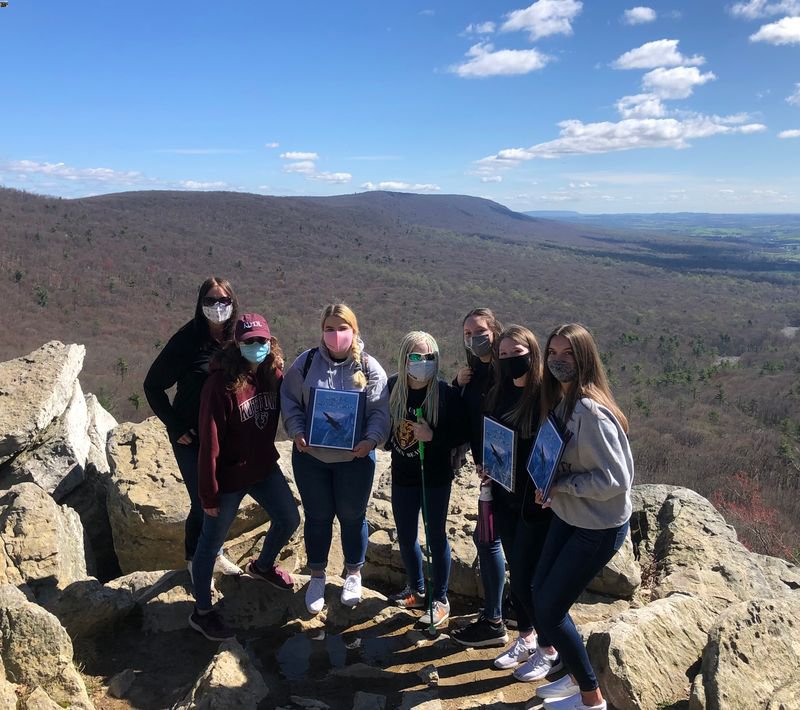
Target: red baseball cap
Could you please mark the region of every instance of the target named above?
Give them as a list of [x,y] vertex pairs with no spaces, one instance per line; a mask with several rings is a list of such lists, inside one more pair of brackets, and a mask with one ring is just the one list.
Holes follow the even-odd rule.
[[237,343],[250,338],[261,337],[268,339],[271,337],[268,323],[264,317],[255,313],[249,313],[239,316],[235,329],[235,339]]

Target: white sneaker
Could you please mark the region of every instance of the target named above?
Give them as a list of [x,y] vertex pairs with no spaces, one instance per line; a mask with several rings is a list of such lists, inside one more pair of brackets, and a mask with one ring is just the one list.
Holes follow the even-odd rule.
[[214,572],[217,573],[228,576],[240,576],[244,574],[243,570],[223,555],[225,554],[220,554],[215,558]]
[[352,607],[358,604],[362,596],[361,574],[350,574],[346,577],[341,594],[341,604]]
[[566,674],[561,678],[552,682],[543,684],[537,687],[535,692],[538,697],[543,698],[550,698],[559,699],[571,696],[580,692],[579,686],[575,683],[570,675]]
[[601,704],[589,706],[583,704],[580,692],[567,697],[558,699],[550,698],[544,700],[543,707],[549,710],[607,710],[607,704],[604,700]]
[[307,586],[305,596],[305,602],[308,612],[312,614],[317,614],[323,609],[325,604],[324,599],[326,580],[325,576],[318,577],[312,576]]
[[520,681],[526,682],[530,682],[542,679],[551,673],[560,670],[563,665],[557,653],[551,657],[546,655],[541,647],[537,647],[532,656],[514,671],[513,677]]
[[513,644],[494,659],[494,666],[499,669],[505,670],[517,667],[529,659],[536,649],[536,636],[527,642],[521,637],[517,637]]

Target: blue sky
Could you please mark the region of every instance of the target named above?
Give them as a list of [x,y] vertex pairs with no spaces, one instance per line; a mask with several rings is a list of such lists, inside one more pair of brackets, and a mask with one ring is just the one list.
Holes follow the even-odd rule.
[[376,189],[485,196],[517,210],[774,212],[800,212],[800,0],[685,1],[656,0],[640,5],[615,0],[455,1],[228,2],[11,0],[0,11],[0,43],[4,68],[0,82],[0,185],[69,197],[138,189],[225,189],[277,195],[341,194]]

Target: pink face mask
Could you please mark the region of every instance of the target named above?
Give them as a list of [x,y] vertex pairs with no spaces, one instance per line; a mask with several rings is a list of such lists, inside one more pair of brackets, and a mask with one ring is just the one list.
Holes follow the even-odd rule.
[[324,343],[330,352],[335,353],[341,353],[350,349],[353,339],[353,330],[349,328],[345,330],[323,331],[323,337]]

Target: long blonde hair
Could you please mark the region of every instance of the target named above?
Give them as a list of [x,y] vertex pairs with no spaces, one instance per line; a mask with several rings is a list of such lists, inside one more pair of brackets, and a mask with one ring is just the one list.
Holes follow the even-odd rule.
[[397,381],[390,395],[389,406],[393,429],[399,427],[406,417],[408,394],[408,379],[407,356],[415,345],[422,343],[427,345],[432,353],[436,355],[436,370],[427,387],[427,393],[422,406],[424,418],[432,427],[436,427],[438,421],[439,399],[438,373],[439,363],[439,351],[437,342],[429,333],[421,331],[412,331],[405,335],[399,348],[397,365],[398,371]]
[[343,303],[330,304],[323,309],[321,320],[321,328],[324,332],[325,321],[331,316],[340,318],[348,324],[353,331],[353,338],[349,353],[352,357],[356,365],[356,371],[352,378],[354,384],[359,387],[363,388],[367,387],[368,381],[362,365],[362,349],[357,318],[351,308]]
[[[529,349],[530,367],[522,393],[517,404],[508,414],[508,419],[524,438],[532,437],[539,425],[540,393],[542,381],[542,356],[540,347],[534,333],[527,328],[519,325],[509,325],[496,338],[497,352],[503,339],[507,338]],[[487,413],[492,414],[499,403],[510,383],[500,375],[500,358],[493,362],[495,370],[494,384],[487,394]]]
[[[552,338],[562,336],[569,341],[575,361],[577,373],[575,381],[571,383],[568,391],[564,398],[566,402],[564,421],[568,421],[579,399],[585,397],[593,400],[610,410],[625,432],[628,433],[628,420],[613,397],[605,370],[593,336],[583,325],[576,323],[559,325],[548,337],[545,353],[546,358]],[[546,416],[548,412],[556,406],[561,398],[561,384],[546,367],[542,385],[542,416]]]

